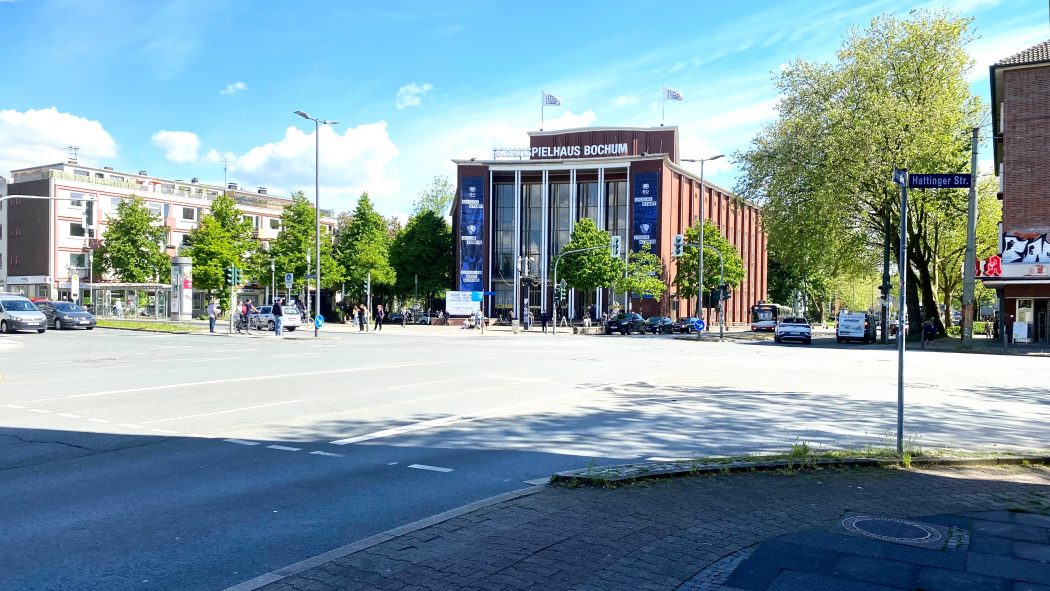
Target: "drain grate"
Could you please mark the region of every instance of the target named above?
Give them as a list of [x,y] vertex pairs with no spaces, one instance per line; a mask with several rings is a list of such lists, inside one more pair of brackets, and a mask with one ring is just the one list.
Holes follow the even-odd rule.
[[948,545],[956,549],[964,540],[968,541],[968,535],[963,529],[950,533],[947,527],[895,518],[863,515],[854,515],[842,519],[838,526],[844,530],[847,534],[886,542],[933,549],[942,549]]

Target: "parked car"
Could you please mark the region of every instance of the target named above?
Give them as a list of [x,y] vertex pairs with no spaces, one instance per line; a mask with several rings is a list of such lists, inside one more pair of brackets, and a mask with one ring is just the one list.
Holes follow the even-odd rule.
[[5,333],[14,332],[22,330],[35,330],[39,333],[45,333],[47,325],[47,317],[29,299],[19,294],[7,293],[0,293],[0,332]]
[[867,312],[852,312],[844,310],[839,313],[837,321],[836,336],[837,342],[859,341],[866,344],[876,342],[877,338],[876,328],[877,322],[875,315]]
[[774,332],[774,338],[775,342],[780,343],[786,341],[798,341],[808,345],[811,344],[812,336],[811,326],[808,320],[803,317],[784,317],[777,325]]
[[646,320],[646,324],[645,331],[655,334],[663,333],[670,334],[673,332],[673,321],[671,318],[664,316],[652,316]]
[[81,328],[92,330],[96,324],[95,316],[75,303],[66,301],[57,301],[44,300],[35,302],[38,309],[46,315],[48,327],[56,329]]
[[677,332],[689,334],[695,331],[693,325],[700,318],[691,316],[689,317],[679,318],[672,325],[674,332]]
[[[282,307],[283,317],[283,322],[282,329],[292,332],[298,327],[302,325],[302,319],[297,309],[293,306],[286,305]],[[272,332],[275,328],[275,319],[272,305],[260,306],[258,315],[260,328],[264,328]]]
[[634,332],[644,332],[646,328],[646,323],[644,319],[640,314],[628,312],[629,313],[621,313],[614,316],[606,322],[605,331],[605,335],[610,335],[614,332],[619,332],[623,335],[628,335]]
[[399,312],[393,312],[384,316],[384,320],[383,324],[400,324],[403,322],[404,318],[403,314]]

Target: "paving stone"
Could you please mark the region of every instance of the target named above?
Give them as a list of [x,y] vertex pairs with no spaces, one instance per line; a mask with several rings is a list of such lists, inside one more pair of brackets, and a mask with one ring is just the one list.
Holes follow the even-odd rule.
[[1011,591],[1050,591],[1050,585],[1043,585],[1034,583],[1022,582],[1015,582]]
[[991,577],[963,572],[932,567],[925,567],[920,570],[916,587],[925,591],[956,591],[967,589],[986,591],[1012,591],[1010,581],[1005,579]]
[[1007,538],[1022,541],[1042,543],[1050,543],[1046,530],[1038,527],[993,521],[973,519],[968,528],[974,533],[984,534],[1002,538]]
[[1022,559],[1050,563],[1050,544],[1037,544],[1026,542],[1015,541],[1012,545],[1013,556]]
[[899,591],[899,589],[849,580],[836,579],[825,575],[818,575],[810,573],[800,573],[792,571],[785,571],[768,587],[768,591],[812,591],[816,590],[825,591]]
[[910,588],[915,579],[918,569],[914,564],[849,554],[840,554],[835,562],[832,573],[837,576],[859,581],[891,587],[904,588]]
[[1012,549],[1013,540],[984,535],[975,535],[971,537],[969,548],[970,552],[1003,556],[1013,556]]
[[978,554],[974,553],[968,557],[967,570],[969,572],[1014,580],[1036,583],[1044,583],[1050,580],[1050,564],[1013,558]]

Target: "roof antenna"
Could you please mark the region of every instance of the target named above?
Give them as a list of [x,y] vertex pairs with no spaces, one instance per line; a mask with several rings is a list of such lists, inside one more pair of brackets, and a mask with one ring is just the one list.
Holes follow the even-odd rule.
[[78,158],[79,146],[71,145],[64,149],[71,154],[70,163],[73,164],[78,164]]

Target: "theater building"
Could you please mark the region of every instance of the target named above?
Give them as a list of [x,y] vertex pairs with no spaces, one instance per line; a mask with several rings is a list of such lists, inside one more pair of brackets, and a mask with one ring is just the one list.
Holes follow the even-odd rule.
[[1006,326],[1005,334],[1014,343],[1050,344],[1050,152],[1047,148],[1050,144],[1050,39],[1002,60],[990,67],[995,168],[999,178],[999,197],[1002,201],[1001,243],[998,255],[977,266],[984,284],[997,290]]
[[591,291],[570,290],[567,306],[559,310],[571,318],[581,319],[592,310],[610,311],[614,301],[646,316],[660,314],[675,317],[697,315],[697,301],[678,297],[672,284],[678,270],[671,254],[673,236],[694,225],[701,215],[715,224],[741,255],[747,273],[741,285],[734,289],[725,307],[727,323],[749,323],[750,306],[767,297],[767,242],[759,224],[758,207],[707,181],[702,190],[700,177],[680,166],[677,127],[649,128],[589,128],[530,132],[530,147],[494,150],[492,160],[457,160],[457,196],[452,211],[455,257],[454,290],[489,292],[484,301],[487,316],[514,314],[519,319],[526,305],[537,318],[541,311],[551,311],[553,287],[549,271],[554,258],[569,240],[576,220],[592,218],[599,228],[620,237],[622,257],[646,244],[661,258],[668,290],[658,299],[614,293],[608,288]]

